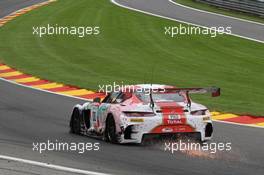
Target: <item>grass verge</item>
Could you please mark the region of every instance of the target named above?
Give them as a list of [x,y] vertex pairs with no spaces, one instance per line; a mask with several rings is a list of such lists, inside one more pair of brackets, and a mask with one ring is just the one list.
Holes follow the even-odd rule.
[[[164,26],[178,26],[179,23],[130,11],[113,5],[107,0],[61,0],[17,18],[0,29],[0,61],[16,68],[26,73],[32,74],[50,80],[92,89],[98,89],[98,85],[107,84],[115,82],[129,84],[145,83],[149,82],[176,85],[180,87],[199,86],[203,87],[214,85],[221,87],[223,92],[220,98],[213,99],[206,96],[197,97],[198,101],[208,106],[212,109],[225,112],[229,111],[242,114],[247,113],[258,115],[264,115],[264,94],[263,90],[264,84],[264,75],[263,71],[264,63],[264,44],[251,41],[231,36],[224,35],[213,38],[209,36],[195,35],[178,36],[174,38],[170,38],[164,35]],[[32,35],[32,26],[44,26],[48,24],[57,24],[61,26],[90,26],[95,25],[101,27],[101,35],[83,38],[61,35],[57,36],[39,37]]]

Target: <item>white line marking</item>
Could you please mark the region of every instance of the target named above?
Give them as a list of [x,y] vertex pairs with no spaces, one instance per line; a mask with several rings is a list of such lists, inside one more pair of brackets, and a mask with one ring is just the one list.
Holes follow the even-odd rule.
[[84,98],[73,96],[68,95],[64,94],[62,94],[55,92],[50,91],[42,89],[39,89],[34,87],[21,84],[18,83],[14,81],[9,80],[2,78],[0,78],[0,80],[11,83],[12,84],[13,84],[24,87],[31,89],[40,91],[52,94],[63,96],[71,98],[80,99],[78,100],[90,101],[90,102],[92,101]]
[[[135,11],[149,15],[162,18],[178,22],[184,23],[189,25],[193,25],[204,28],[209,28],[207,27],[196,24],[191,23],[183,21],[168,17],[159,15],[144,11],[130,7],[117,3],[115,0],[111,0],[112,3],[120,7]],[[264,128],[260,126],[250,125],[242,124],[230,122],[224,121],[214,120],[214,122],[219,122],[229,124],[237,125],[241,126],[245,126],[259,128]],[[262,43],[264,43],[264,41],[262,41],[246,37],[234,34],[231,34],[231,35],[246,39]]]
[[264,27],[264,24],[262,23],[261,23],[254,21],[249,20],[235,17],[231,16],[229,16],[222,14],[211,12],[199,9],[194,8],[192,7],[186,6],[182,4],[176,2],[172,0],[170,0],[168,1],[176,5],[189,9],[196,11],[197,11],[201,12],[215,15],[219,16],[233,19],[242,21],[256,24],[261,25],[263,25]]
[[[23,163],[37,166],[52,169],[67,172],[80,174],[89,175],[111,175],[109,174],[96,172],[94,171],[90,171],[73,168],[65,167],[66,166],[55,165],[47,163],[40,162],[29,160],[18,158],[2,155],[0,155],[0,159],[6,160],[19,162]],[[29,88],[35,90],[41,91],[52,94],[59,95],[72,98],[88,101],[88,99],[86,99],[79,97],[72,96],[60,94],[58,93],[45,90],[39,89],[29,86],[28,86],[14,82],[14,81],[7,80],[3,78],[0,78],[0,80],[24,87]],[[29,6],[11,13],[10,14],[3,17],[4,18],[12,14],[20,11],[29,7],[31,6]]]
[[[7,15],[0,18],[1,19],[2,19],[15,14],[24,10],[35,5],[36,5],[48,2],[51,0],[47,0],[36,4],[27,6],[23,8],[12,12]],[[7,22],[9,22],[14,19],[10,19],[12,20],[7,20]],[[4,26],[5,25],[0,25],[0,27]],[[18,17],[20,16],[15,16],[15,18]],[[52,0],[51,2],[53,2]]]
[[[18,83],[13,81],[4,79],[5,78],[0,78],[0,80],[13,84],[27,88],[35,90],[40,91],[47,93],[49,93],[55,95],[65,96],[66,97],[73,98],[86,101],[92,102],[93,101],[84,98],[73,96],[62,94],[54,92],[53,92],[46,90],[40,89],[25,85],[21,84]],[[217,120],[212,120],[215,122],[219,122],[229,124],[237,125],[241,126],[245,126],[259,128],[263,128],[262,126],[258,126],[252,125],[242,124],[230,122]]]
[[[192,23],[180,20],[169,17],[164,16],[155,14],[150,12],[148,12],[141,10],[130,7],[120,4],[114,0],[111,0],[112,3],[120,7],[121,7],[131,10],[146,14],[157,17],[174,21],[186,24],[191,25],[197,26],[202,28],[211,29],[208,27],[197,24]],[[264,41],[259,40],[243,36],[236,34],[230,34],[226,32],[224,32],[228,35],[230,35],[245,39],[261,43],[264,43]]]
[[57,165],[46,163],[40,162],[29,160],[13,157],[2,155],[0,155],[0,159],[11,161],[13,161],[18,162],[35,166],[37,166],[51,169],[56,170],[67,172],[80,174],[89,175],[111,175],[109,174],[101,173],[93,171],[89,171],[73,168],[71,168],[63,166]]
[[223,123],[228,124],[242,126],[252,127],[257,128],[262,128],[263,130],[264,126],[260,126],[251,124],[243,124],[226,121],[218,120],[212,120],[215,122]]
[[[9,80],[2,78],[0,78],[0,80],[14,84],[24,87],[40,91],[52,94],[59,95],[63,96],[77,99],[81,100],[90,101],[90,100],[84,98],[72,96],[58,93],[49,91],[47,90],[40,89],[25,85],[17,83],[14,81]],[[32,5],[28,6],[23,8],[10,13],[10,14],[7,15],[1,18],[0,19],[2,19],[14,13],[16,13],[22,11],[24,9],[26,9],[32,6],[40,4],[45,2],[49,2],[51,0],[48,0],[46,1]]]
[[[84,98],[72,96],[58,93],[49,91],[47,90],[40,89],[25,85],[17,83],[14,81],[9,80],[2,78],[0,78],[0,80],[8,82],[14,84],[24,87],[36,90],[41,91],[52,94],[59,95],[63,96],[77,99],[81,100],[90,101],[90,100]],[[2,19],[16,13],[28,8],[35,5],[41,4],[45,2],[49,2],[51,0],[48,0],[46,1],[32,5],[28,6],[23,8],[10,13],[10,14],[7,15],[1,18],[0,19]],[[51,2],[53,2],[52,0]]]

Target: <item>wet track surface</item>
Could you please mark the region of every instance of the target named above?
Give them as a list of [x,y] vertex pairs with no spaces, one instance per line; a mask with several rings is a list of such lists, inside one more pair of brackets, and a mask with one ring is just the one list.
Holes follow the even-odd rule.
[[[205,152],[195,152],[185,153],[177,152],[173,154],[164,151],[164,144],[159,144],[152,146],[124,145],[115,145],[91,138],[78,136],[70,134],[68,126],[70,112],[75,104],[83,101],[67,97],[47,93],[23,87],[0,80],[0,155],[6,155],[21,158],[88,170],[114,174],[144,174],[148,175],[163,174],[245,174],[264,174],[264,130],[259,128],[253,128],[219,123],[215,123],[215,132],[213,142],[232,142],[232,150],[229,152],[219,152],[212,154]],[[32,143],[41,142],[47,142],[47,140],[65,142],[83,142],[100,143],[100,151],[86,151],[83,155],[73,151],[59,151],[61,152],[48,151],[41,154],[36,151],[32,151]],[[9,163],[0,159],[0,174],[31,174],[28,168],[13,162]],[[13,11],[19,7],[13,3],[7,4],[4,6],[0,5],[0,12],[3,8],[7,11]],[[31,172],[47,174],[56,173],[49,170],[44,171],[43,168],[35,167],[33,171],[31,166]],[[18,0],[21,2],[20,7],[27,6],[28,1]],[[13,1],[4,1],[6,2],[15,2]]]

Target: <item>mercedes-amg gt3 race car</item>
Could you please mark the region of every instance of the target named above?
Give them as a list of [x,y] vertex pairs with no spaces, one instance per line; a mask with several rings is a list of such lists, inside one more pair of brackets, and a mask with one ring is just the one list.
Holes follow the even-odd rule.
[[177,88],[173,86],[155,85],[143,84],[145,85],[139,85],[129,86],[123,89],[109,93],[102,101],[98,98],[95,98],[92,102],[88,102],[82,105],[79,104],[74,106],[70,121],[70,130],[72,133],[95,137],[99,137],[104,139],[113,143],[142,143],[145,139],[159,137],[176,136],[183,134],[199,136],[199,141],[206,141],[212,138],[213,129],[210,112],[205,106],[194,102],[190,99],[190,94],[197,93],[211,93],[212,97],[220,96],[220,88],[213,87],[209,88]]

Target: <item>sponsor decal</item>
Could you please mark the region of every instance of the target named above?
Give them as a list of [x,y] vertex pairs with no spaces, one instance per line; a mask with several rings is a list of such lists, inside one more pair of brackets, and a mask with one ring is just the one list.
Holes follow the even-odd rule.
[[173,132],[173,129],[171,128],[165,127],[167,128],[163,128],[161,131],[165,133]]
[[190,126],[188,125],[179,124],[175,125],[162,125],[158,126],[153,129],[152,130],[150,133],[174,133],[189,132],[194,132],[194,129]]
[[211,119],[210,118],[208,115],[207,117],[203,117],[203,121],[207,121]]
[[130,122],[144,122],[144,119],[142,118],[132,118],[131,117]]

